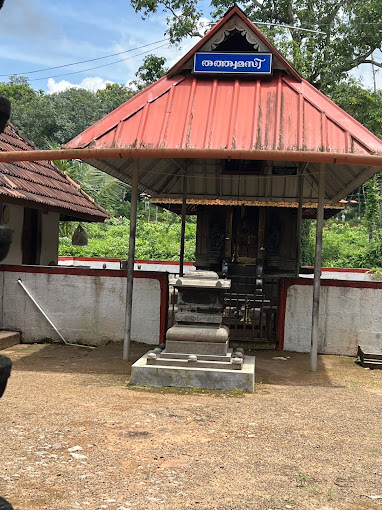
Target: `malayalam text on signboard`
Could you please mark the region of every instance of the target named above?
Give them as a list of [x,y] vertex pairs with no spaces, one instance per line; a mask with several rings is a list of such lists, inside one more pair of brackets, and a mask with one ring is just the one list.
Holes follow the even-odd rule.
[[195,53],[194,64],[194,73],[232,73],[241,74],[271,74],[272,70],[272,53],[218,53],[212,52],[208,53],[204,52]]

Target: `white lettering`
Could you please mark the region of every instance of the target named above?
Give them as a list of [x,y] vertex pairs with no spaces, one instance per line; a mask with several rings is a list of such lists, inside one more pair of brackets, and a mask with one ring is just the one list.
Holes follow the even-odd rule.
[[252,60],[215,60],[215,61],[207,59],[202,60],[200,64],[202,67],[225,68],[233,68],[233,70],[237,70],[239,68],[250,68],[261,69],[264,62],[266,62],[266,59],[262,59],[257,57]]
[[266,59],[262,59],[256,58],[254,60],[254,64],[253,64],[255,68],[260,69],[261,69],[262,63],[265,62]]

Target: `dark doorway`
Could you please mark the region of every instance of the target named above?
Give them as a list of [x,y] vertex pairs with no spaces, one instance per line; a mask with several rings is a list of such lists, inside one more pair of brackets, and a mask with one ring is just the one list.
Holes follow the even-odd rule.
[[38,265],[40,260],[41,246],[41,230],[42,216],[41,211],[34,209],[24,208],[24,216],[22,240],[22,265]]

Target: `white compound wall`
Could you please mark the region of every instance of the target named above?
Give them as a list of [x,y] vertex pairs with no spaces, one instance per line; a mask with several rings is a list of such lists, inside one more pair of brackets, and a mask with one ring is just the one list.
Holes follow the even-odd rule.
[[[382,349],[382,282],[340,281],[321,281],[319,333],[318,352],[325,354],[337,354],[355,356],[357,352],[358,343]],[[284,339],[284,349],[299,352],[309,352],[311,340],[312,306],[313,289],[311,282],[299,283],[295,280],[294,284],[290,285],[286,292]]]
[[[126,276],[121,276],[121,271],[95,270],[86,270],[78,268],[56,268],[9,266],[0,268],[1,314],[1,328],[22,331],[22,342],[37,342],[47,338],[57,342],[60,338],[19,284],[20,279],[68,342],[96,345],[101,345],[111,341],[122,341],[124,334],[126,287]],[[164,321],[163,314],[166,310],[167,304],[163,302],[164,296],[168,295],[167,274],[141,272],[134,281],[132,320],[132,340],[153,345],[160,343],[161,330]]]

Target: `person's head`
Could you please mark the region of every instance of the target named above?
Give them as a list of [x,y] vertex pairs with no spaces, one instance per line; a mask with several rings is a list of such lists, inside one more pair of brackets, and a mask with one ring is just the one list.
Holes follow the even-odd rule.
[[4,498],[0,497],[0,510],[14,510],[13,506],[7,501]]
[[[1,355],[0,356],[0,398],[1,398],[6,388],[7,382],[11,372],[12,362],[7,356]],[[1,500],[0,503],[0,510],[3,510],[1,506]]]

